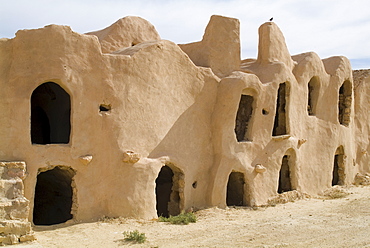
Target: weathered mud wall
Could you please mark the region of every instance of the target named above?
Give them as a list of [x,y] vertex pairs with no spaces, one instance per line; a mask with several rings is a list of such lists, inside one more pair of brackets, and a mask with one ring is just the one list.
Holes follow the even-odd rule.
[[[279,192],[295,190],[311,194],[316,194],[333,184],[351,184],[359,168],[355,163],[356,153],[354,137],[354,112],[352,74],[349,61],[343,57],[334,57],[323,61],[314,53],[307,53],[291,57],[286,46],[283,35],[275,23],[269,22],[262,25],[259,30],[259,52],[257,60],[242,61],[241,71],[249,73],[236,72],[230,76],[222,79],[219,86],[217,102],[214,113],[214,124],[215,160],[212,178],[216,179],[211,187],[213,205],[224,206],[228,177],[232,171],[242,172],[245,176],[245,193],[246,205],[265,204],[268,198]],[[253,113],[247,127],[251,140],[238,141],[234,128],[241,96],[250,96],[254,99],[252,107]],[[333,181],[335,163],[341,180]],[[340,118],[341,98],[344,106],[342,111],[345,116]],[[336,162],[336,155],[341,155],[342,160]],[[347,98],[343,100],[341,90],[345,92]],[[257,172],[259,167],[264,167],[263,173]],[[341,118],[347,121],[340,123]]]
[[205,33],[202,40],[198,42],[186,44],[179,44],[180,48],[186,53],[197,66],[210,67],[215,74],[220,77],[224,77],[239,69],[240,65],[240,24],[238,19],[224,17],[213,15],[211,18],[209,23],[206,28]]
[[356,131],[355,135],[356,141],[356,162],[359,166],[360,171],[363,175],[370,172],[370,120],[369,112],[370,100],[370,70],[360,70],[358,71],[354,71],[355,87],[354,86],[355,102],[355,115]]
[[[162,166],[169,163],[186,175],[182,208],[194,205],[200,206],[207,205],[203,196],[206,192],[207,182],[206,172],[212,163],[211,118],[217,87],[217,80],[210,70],[196,67],[175,43],[167,41],[144,42],[132,47],[120,49],[113,54],[102,54],[97,37],[92,35],[83,35],[72,32],[68,27],[51,25],[41,29],[19,31],[14,39],[2,40],[1,50],[5,69],[2,75],[4,86],[3,97],[0,102],[6,109],[8,117],[0,119],[3,126],[2,132],[4,137],[1,143],[2,159],[19,159],[27,161],[29,175],[25,181],[25,195],[30,201],[31,209],[33,209],[38,174],[59,167],[73,170],[73,219],[87,221],[104,216],[133,216],[152,218],[156,216],[155,181]],[[32,94],[39,95],[40,101],[57,101],[58,95],[49,82],[59,85],[70,97],[70,140],[64,144],[51,143],[41,144],[32,140]],[[126,151],[133,151],[143,158],[136,163],[124,163],[123,158]],[[38,94],[34,93],[39,86],[45,82],[50,89]],[[191,186],[194,181],[198,181],[197,191]],[[48,115],[52,131],[52,117]],[[34,217],[31,210],[30,219]],[[52,108],[51,102],[47,107]]]
[[[160,39],[153,26],[145,20],[135,17],[124,18],[105,29],[84,35],[73,32],[69,27],[50,25],[40,29],[18,31],[14,39],[0,39],[0,105],[3,110],[0,120],[0,159],[8,161],[26,161],[28,176],[25,180],[25,197],[30,200],[29,220],[38,225],[48,225],[69,221],[92,221],[104,216],[130,216],[148,219],[211,206],[225,207],[228,203],[249,206],[266,204],[270,198],[287,191],[297,190],[303,193],[316,194],[335,184],[351,184],[357,172],[368,172],[369,137],[365,135],[368,131],[368,83],[358,87],[355,95],[350,62],[344,57],[334,57],[322,60],[313,52],[291,56],[282,33],[275,23],[269,21],[259,28],[259,53],[257,59],[240,60],[239,22],[235,19],[213,15],[201,42],[181,45]],[[47,198],[41,194],[51,183],[60,198]],[[52,219],[55,209],[61,210],[60,219]]]

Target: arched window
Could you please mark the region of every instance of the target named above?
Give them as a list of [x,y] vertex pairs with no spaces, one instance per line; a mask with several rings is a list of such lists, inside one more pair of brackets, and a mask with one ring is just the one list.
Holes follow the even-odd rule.
[[31,98],[31,142],[34,144],[65,144],[69,143],[70,137],[70,131],[71,127],[70,120],[71,106],[69,94],[61,87],[57,84],[52,82],[47,82],[37,87],[33,92]]
[[287,90],[286,83],[281,83],[279,86],[278,90],[276,108],[275,120],[274,121],[273,136],[276,136],[283,135],[287,134],[287,117],[286,113],[287,97]]
[[342,85],[339,90],[338,109],[338,118],[339,122],[341,125],[348,126],[350,122],[351,111],[352,97],[352,86],[350,81],[346,80]]
[[317,103],[319,95],[319,81],[318,77],[314,76],[316,77],[312,77],[308,84],[308,98],[307,111],[309,115],[316,115],[316,113]]
[[251,141],[250,135],[251,121],[252,116],[253,112],[253,104],[254,100],[253,96],[249,95],[244,95],[244,93],[241,97],[237,114],[235,124],[235,132],[238,142],[245,141]]

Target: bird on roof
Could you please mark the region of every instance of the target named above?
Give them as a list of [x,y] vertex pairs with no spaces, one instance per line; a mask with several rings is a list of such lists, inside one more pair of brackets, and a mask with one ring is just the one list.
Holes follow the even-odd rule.
[[269,20],[269,21],[273,21],[273,17],[272,16]]

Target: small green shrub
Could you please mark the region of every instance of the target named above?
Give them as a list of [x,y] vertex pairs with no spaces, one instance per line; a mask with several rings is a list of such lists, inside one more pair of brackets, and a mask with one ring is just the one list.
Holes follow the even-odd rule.
[[127,241],[138,243],[143,243],[147,240],[146,239],[145,233],[141,233],[137,230],[133,230],[135,231],[127,232],[128,231],[123,232],[124,237],[125,236],[124,240]]
[[197,220],[195,214],[191,212],[187,213],[182,213],[176,216],[171,216],[167,218],[162,216],[157,220],[160,222],[169,222],[172,224],[181,224],[186,225],[190,223],[195,223]]

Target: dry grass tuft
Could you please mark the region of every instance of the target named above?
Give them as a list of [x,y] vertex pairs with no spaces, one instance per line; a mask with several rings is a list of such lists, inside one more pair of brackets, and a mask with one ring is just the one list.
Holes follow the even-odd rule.
[[334,186],[334,187],[328,189],[323,192],[321,196],[325,198],[326,199],[338,199],[343,198],[349,195],[350,194],[347,190],[343,188],[338,186]]
[[310,199],[311,197],[311,196],[305,193],[300,192],[296,190],[292,190],[294,191],[290,191],[279,194],[273,197],[268,200],[268,206],[274,206],[278,204],[284,204],[289,202],[293,202],[297,200],[306,199]]

